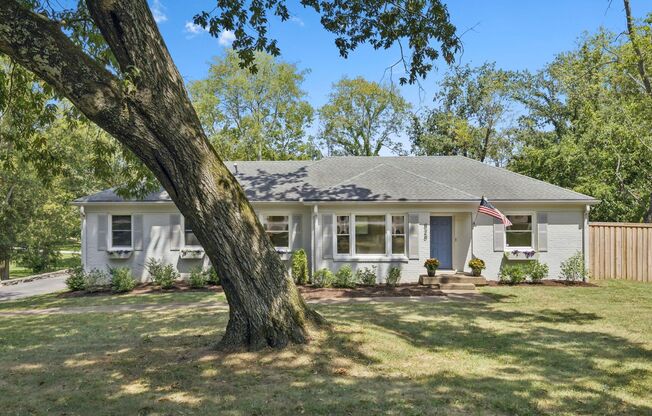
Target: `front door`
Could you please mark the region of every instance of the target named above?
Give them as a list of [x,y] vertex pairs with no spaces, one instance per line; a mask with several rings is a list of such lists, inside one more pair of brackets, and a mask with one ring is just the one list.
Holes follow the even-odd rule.
[[448,216],[430,216],[430,258],[437,258],[440,262],[439,268],[444,269],[452,269],[452,217]]

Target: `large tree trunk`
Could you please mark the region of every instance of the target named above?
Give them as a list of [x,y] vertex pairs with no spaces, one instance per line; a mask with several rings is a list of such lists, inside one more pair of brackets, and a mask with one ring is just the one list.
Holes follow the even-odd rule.
[[9,278],[10,266],[10,259],[8,258],[0,258],[0,280],[8,280]]
[[231,349],[270,347],[282,347],[290,343],[306,343],[308,324],[321,322],[321,317],[306,306],[238,183],[209,144],[188,98],[183,81],[168,52],[145,0],[116,1],[108,0],[88,0],[87,4],[93,18],[116,57],[123,75],[128,81],[120,80],[84,53],[63,34],[57,24],[29,11],[16,1],[0,1],[0,51],[5,53],[52,85],[90,119],[126,146],[145,163],[161,183],[195,232],[220,276],[230,307],[230,318],[220,346]]

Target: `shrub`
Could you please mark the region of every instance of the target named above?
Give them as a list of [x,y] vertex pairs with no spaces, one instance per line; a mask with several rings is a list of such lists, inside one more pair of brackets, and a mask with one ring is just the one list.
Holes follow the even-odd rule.
[[386,278],[386,285],[391,286],[395,286],[400,282],[401,276],[401,269],[398,267],[393,266],[389,268],[387,277]]
[[201,267],[194,267],[191,271],[188,281],[190,287],[195,288],[203,288],[206,286],[208,278],[208,271],[203,271]]
[[356,274],[356,280],[363,285],[372,286],[376,285],[377,282],[376,267],[372,265],[372,268],[357,269]]
[[439,267],[440,263],[440,262],[438,259],[434,258],[428,258],[424,263],[424,267],[428,269],[436,269]]
[[528,274],[532,282],[538,283],[546,277],[548,276],[549,269],[548,265],[542,263],[535,259],[529,266]]
[[120,267],[111,270],[111,287],[114,292],[121,293],[129,292],[133,290],[136,285],[136,282],[129,268],[125,267]]
[[108,289],[111,284],[111,276],[107,272],[97,269],[93,269],[89,272],[84,274],[84,286],[86,291],[91,292],[95,292]]
[[313,285],[318,288],[327,287],[332,287],[335,277],[331,271],[325,268],[321,269],[316,271],[313,276]]
[[525,268],[521,265],[509,264],[504,264],[500,271],[499,277],[501,282],[511,284],[516,284],[521,283],[525,281],[527,276]]
[[304,285],[308,283],[309,279],[309,275],[308,266],[307,256],[305,250],[299,249],[292,254],[292,263],[291,267],[292,275],[296,283],[300,285]]
[[343,288],[351,288],[355,287],[356,283],[356,276],[353,272],[351,266],[345,265],[339,269],[335,275],[335,280],[333,284],[334,287]]
[[159,260],[151,258],[148,261],[146,266],[153,282],[163,289],[168,289],[174,287],[174,282],[180,278],[179,272],[170,264],[164,264]]
[[216,271],[214,267],[209,267],[211,268],[204,272],[206,276],[206,283],[208,284],[215,285],[219,285],[221,284],[221,280]]
[[579,281],[580,280],[585,281],[589,276],[588,270],[585,267],[584,258],[581,252],[577,252],[576,254],[561,263],[560,277],[565,280],[569,282]]
[[67,278],[65,282],[68,288],[72,291],[80,291],[85,289],[85,280],[84,271],[82,267],[77,267],[72,271],[71,275]]
[[54,247],[47,245],[42,246],[29,246],[18,252],[17,259],[20,264],[35,273],[42,273],[55,268],[57,264],[61,259],[61,256],[58,251]]

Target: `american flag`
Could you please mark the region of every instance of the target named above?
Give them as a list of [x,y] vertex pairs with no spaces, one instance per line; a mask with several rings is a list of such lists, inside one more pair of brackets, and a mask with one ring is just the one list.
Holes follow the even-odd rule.
[[501,221],[504,225],[508,227],[512,225],[511,221],[503,214],[497,209],[483,196],[481,200],[480,204],[478,208],[478,212],[488,215],[497,219]]

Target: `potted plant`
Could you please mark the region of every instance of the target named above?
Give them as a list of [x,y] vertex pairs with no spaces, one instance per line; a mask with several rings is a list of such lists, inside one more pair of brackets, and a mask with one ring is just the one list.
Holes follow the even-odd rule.
[[430,258],[425,261],[424,266],[427,270],[427,273],[429,277],[434,277],[436,273],[437,268],[438,268],[440,263],[438,259],[434,258]]
[[474,276],[480,276],[482,271],[486,268],[486,266],[484,260],[477,258],[473,257],[469,262],[468,265],[472,270],[473,277]]

